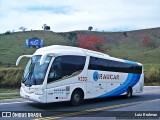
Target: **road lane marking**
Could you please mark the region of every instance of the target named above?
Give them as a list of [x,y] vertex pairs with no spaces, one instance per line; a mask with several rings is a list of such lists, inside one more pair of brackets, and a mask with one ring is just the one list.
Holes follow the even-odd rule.
[[23,101],[21,102],[14,102],[4,103],[0,103],[0,105],[12,104],[23,103],[29,103],[33,101]]
[[54,116],[40,118],[34,119],[37,120],[52,120],[66,117],[70,117],[75,115],[79,115],[88,113],[93,112],[105,110],[115,108],[127,106],[131,105],[138,104],[145,102],[148,102],[159,101],[160,99],[155,99],[153,100],[148,100],[136,102],[127,103],[123,104],[116,105],[108,106],[100,108],[96,108],[88,110],[86,110],[79,112],[74,112],[63,114],[58,115]]

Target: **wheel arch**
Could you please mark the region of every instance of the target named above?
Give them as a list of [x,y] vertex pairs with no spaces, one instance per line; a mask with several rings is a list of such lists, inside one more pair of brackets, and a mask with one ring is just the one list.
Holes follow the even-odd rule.
[[132,90],[133,93],[133,87],[132,86],[128,86],[127,90],[130,89]]
[[127,91],[125,97],[127,98],[131,98],[133,94],[133,91],[132,86],[128,86]]
[[73,92],[78,91],[80,91],[82,93],[83,97],[83,100],[85,96],[84,91],[82,88],[78,87],[79,88],[75,88],[72,92],[71,94],[72,96]]

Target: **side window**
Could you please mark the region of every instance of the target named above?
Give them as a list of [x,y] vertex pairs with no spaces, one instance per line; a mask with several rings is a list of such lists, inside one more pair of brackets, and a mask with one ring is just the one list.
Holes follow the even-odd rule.
[[105,71],[107,71],[107,68],[109,64],[108,63],[105,59],[98,58],[96,62],[98,70]]
[[64,55],[66,56],[62,56],[56,57],[52,64],[49,75],[48,76],[48,83],[53,81],[61,79],[65,79],[78,75],[83,69],[85,64],[86,58],[85,56],[78,56],[68,55]]
[[110,60],[99,58],[94,57],[90,57],[90,59],[88,69],[93,70],[108,71],[117,72],[130,73],[141,74],[142,72],[142,66],[141,66],[134,64],[130,64],[117,61]]
[[94,57],[90,57],[90,59],[88,69],[93,70],[97,70],[106,71],[108,66],[108,64],[105,59],[98,58]]
[[88,69],[93,70],[97,70],[97,63],[96,65],[98,58],[92,57],[90,57],[90,59]]

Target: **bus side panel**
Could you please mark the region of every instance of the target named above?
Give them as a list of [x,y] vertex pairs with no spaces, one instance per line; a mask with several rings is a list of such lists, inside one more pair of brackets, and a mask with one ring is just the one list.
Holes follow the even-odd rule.
[[47,103],[53,102],[68,101],[70,100],[72,94],[75,89],[79,88],[83,91],[84,95],[85,98],[86,96],[86,82],[81,82],[77,83],[74,83],[70,84],[57,87],[52,87],[47,89]]
[[[107,92],[109,92],[119,87],[121,84],[120,82],[108,82],[107,85]],[[117,91],[117,90],[116,89],[116,91]]]
[[69,85],[65,85],[63,86],[48,88],[47,91],[47,103],[54,102],[65,101],[69,100],[69,96],[70,90],[69,91],[70,86]]
[[132,86],[130,87],[132,87],[136,85],[140,79],[141,75],[142,74],[138,74],[128,73],[128,75],[124,82],[119,86],[111,91],[104,94],[102,94],[96,98],[108,97],[111,96],[118,96],[125,93],[127,91],[128,87]]
[[[129,73],[120,73],[114,72],[104,71],[92,70],[88,70],[88,77],[87,86],[87,90],[89,89],[91,91],[87,91],[87,99],[88,98],[95,98],[102,95],[110,92],[114,90],[115,92],[116,90],[116,89],[124,83],[127,78],[128,74]],[[88,86],[89,86],[91,87],[88,88]],[[91,88],[92,85],[92,90]],[[114,94],[113,95],[114,97]]]

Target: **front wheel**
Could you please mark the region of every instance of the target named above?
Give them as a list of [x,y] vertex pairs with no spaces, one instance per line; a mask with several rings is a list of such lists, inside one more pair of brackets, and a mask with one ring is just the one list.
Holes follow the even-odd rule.
[[71,98],[71,100],[70,101],[73,106],[80,105],[83,101],[83,95],[81,91],[77,90],[76,90],[72,93]]
[[127,90],[126,98],[131,98],[132,96],[132,87],[129,87]]

